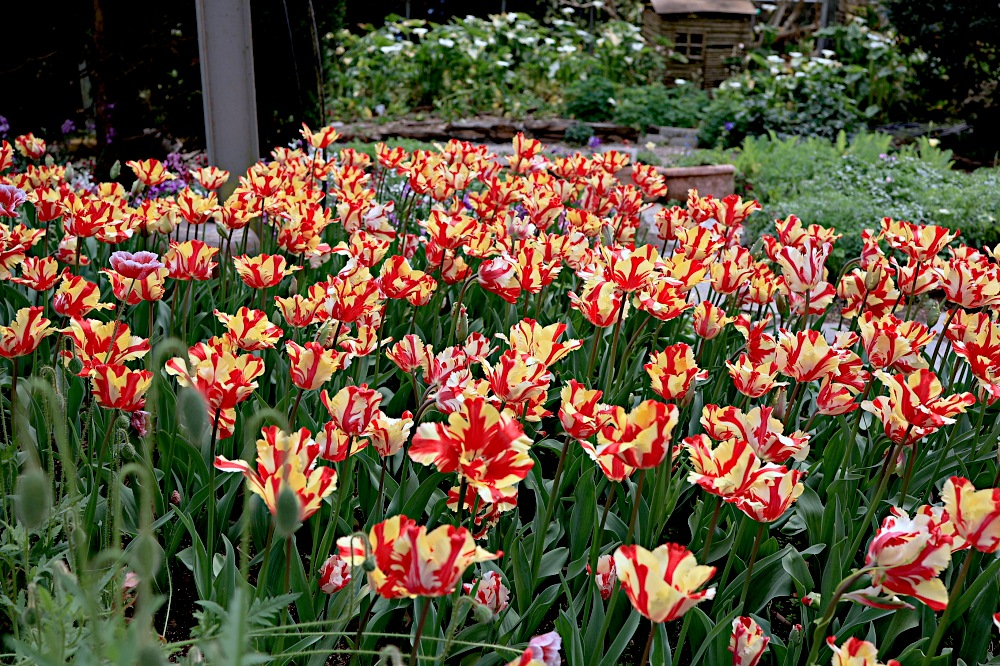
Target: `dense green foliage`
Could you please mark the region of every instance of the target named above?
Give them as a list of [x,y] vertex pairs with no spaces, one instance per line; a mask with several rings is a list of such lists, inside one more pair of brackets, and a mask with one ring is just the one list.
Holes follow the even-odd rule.
[[508,13],[484,19],[469,17],[440,25],[421,20],[388,20],[384,26],[359,36],[345,31],[335,35],[335,46],[328,56],[328,79],[335,116],[344,119],[400,115],[416,111],[429,111],[447,118],[489,113],[523,116],[530,113],[555,113],[561,111],[565,88],[588,79],[632,86],[663,79],[664,49],[648,44],[634,25],[620,21],[605,22],[592,32],[581,29],[573,22],[562,18],[541,22],[522,14]]
[[1000,190],[1000,169],[983,169],[970,173],[952,169],[950,151],[940,150],[927,139],[893,150],[890,135],[861,133],[849,141],[842,133],[836,140],[766,137],[746,138],[738,150],[730,151],[700,151],[682,163],[732,162],[738,167],[738,177],[747,194],[760,200],[765,210],[750,223],[746,242],[751,244],[760,233],[766,233],[772,221],[794,213],[806,222],[834,228],[845,234],[829,260],[834,270],[860,250],[860,229],[873,226],[884,216],[921,223],[942,225],[961,230],[963,242],[974,247],[993,246],[1000,242],[1000,202],[995,193]]

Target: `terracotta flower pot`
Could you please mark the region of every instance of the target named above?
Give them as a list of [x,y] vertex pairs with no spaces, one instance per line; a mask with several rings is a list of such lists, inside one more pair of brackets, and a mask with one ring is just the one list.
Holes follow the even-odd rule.
[[672,200],[686,200],[689,189],[696,189],[700,196],[711,195],[717,199],[735,193],[734,177],[736,169],[733,165],[727,164],[689,167],[665,167],[657,169],[665,176],[668,193],[666,198]]

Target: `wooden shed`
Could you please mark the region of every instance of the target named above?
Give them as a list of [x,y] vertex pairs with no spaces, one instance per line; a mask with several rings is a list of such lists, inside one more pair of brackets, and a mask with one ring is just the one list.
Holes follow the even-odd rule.
[[668,80],[679,78],[699,83],[706,88],[714,88],[729,76],[731,62],[742,57],[745,47],[752,42],[752,21],[757,11],[751,0],[652,0],[651,6],[647,6],[643,18],[643,33],[648,38],[663,36],[673,41],[675,53],[685,57],[687,62],[669,62],[667,73]]

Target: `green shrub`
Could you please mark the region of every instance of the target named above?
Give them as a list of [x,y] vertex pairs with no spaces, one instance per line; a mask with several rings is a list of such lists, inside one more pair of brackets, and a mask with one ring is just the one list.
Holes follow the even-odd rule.
[[[360,35],[345,31],[326,36],[326,78],[334,116],[344,120],[377,116],[389,118],[430,109],[445,118],[491,113],[518,116],[561,113],[566,89],[579,81],[606,81],[616,85],[639,86],[662,79],[665,66],[665,47],[647,42],[637,26],[623,21],[607,21],[588,31],[565,19],[538,21],[524,14],[506,13],[485,18],[467,17],[443,24],[389,17],[385,25]],[[610,106],[603,111],[606,120],[611,115]]]
[[586,122],[604,122],[611,119],[614,109],[616,89],[611,81],[603,77],[593,77],[573,84],[567,88],[565,95],[565,110],[567,116]]
[[563,139],[568,145],[582,146],[586,145],[595,134],[592,127],[583,123],[574,123],[565,130]]
[[612,119],[616,124],[634,127],[642,130],[651,125],[692,128],[697,126],[708,103],[708,94],[690,83],[667,89],[662,83],[655,83],[647,86],[633,87],[625,87],[618,96]]
[[746,139],[738,151],[698,151],[719,161],[727,158],[736,165],[747,195],[760,199],[765,210],[751,218],[744,241],[751,245],[760,234],[771,232],[773,220],[795,214],[806,223],[836,228],[843,236],[828,264],[832,272],[839,271],[846,259],[859,255],[861,229],[876,227],[883,216],[927,224],[937,224],[961,230],[963,242],[975,248],[1000,244],[1000,201],[995,194],[1000,186],[1000,169],[982,169],[971,174],[951,169],[950,152],[939,150],[927,140],[893,151],[889,147],[891,138],[886,135],[861,133],[849,142],[842,133],[834,142],[817,139],[782,139],[775,136]]

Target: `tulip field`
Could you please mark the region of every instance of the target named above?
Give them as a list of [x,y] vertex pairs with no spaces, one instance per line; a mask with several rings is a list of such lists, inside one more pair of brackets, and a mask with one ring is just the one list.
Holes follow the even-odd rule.
[[687,202],[643,214],[667,190],[661,173],[618,152],[555,155],[534,139],[515,136],[510,156],[456,139],[424,151],[378,144],[373,154],[340,146],[335,128],[302,128],[302,139],[236,175],[208,166],[172,173],[158,160],[132,161],[101,174],[50,159],[44,140],[28,134],[0,144],[0,481],[4,497],[0,546],[0,662],[16,664],[444,664],[518,666],[650,664],[837,666],[1000,664],[1000,418],[1000,248],[965,247],[960,229],[888,218],[871,220],[858,257],[845,257],[840,275],[824,268],[842,235],[793,216],[771,223],[761,238],[745,238],[744,222],[761,212],[756,200],[688,194]]

